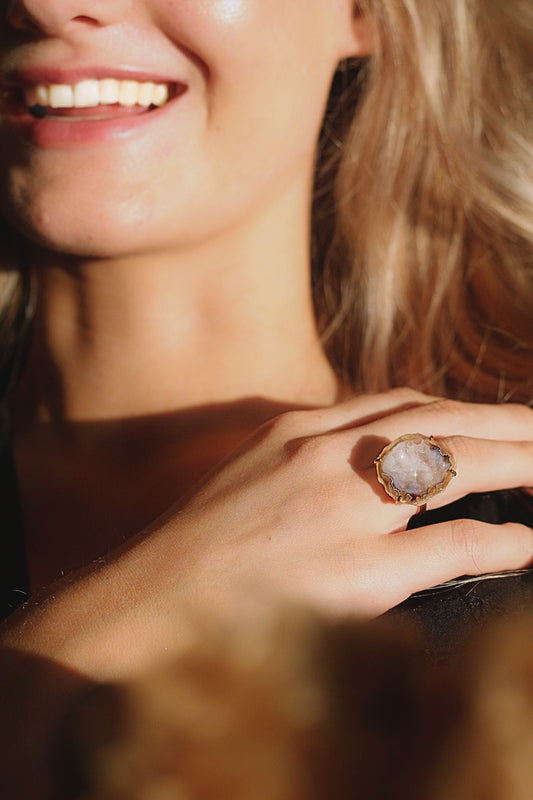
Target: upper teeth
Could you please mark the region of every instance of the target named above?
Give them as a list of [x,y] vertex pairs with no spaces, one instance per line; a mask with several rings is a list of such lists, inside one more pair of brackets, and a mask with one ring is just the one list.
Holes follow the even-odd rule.
[[117,104],[126,107],[132,107],[136,105],[147,108],[151,106],[162,106],[169,100],[169,88],[167,84],[158,84],[151,82],[140,82],[133,80],[119,80],[110,78],[99,80],[87,79],[72,85],[62,84],[45,85],[41,84],[27,88],[24,92],[26,104],[30,107],[37,105],[50,107],[55,109],[68,108],[85,108]]

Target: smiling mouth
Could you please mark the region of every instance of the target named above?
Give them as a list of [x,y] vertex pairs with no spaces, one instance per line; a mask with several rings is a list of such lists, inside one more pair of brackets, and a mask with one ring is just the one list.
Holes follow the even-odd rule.
[[144,113],[160,108],[184,91],[186,87],[173,83],[157,83],[149,81],[123,80],[112,78],[98,79],[86,79],[73,84],[36,84],[23,88],[19,100],[33,117],[37,119],[52,118],[72,121],[107,119],[121,114]]

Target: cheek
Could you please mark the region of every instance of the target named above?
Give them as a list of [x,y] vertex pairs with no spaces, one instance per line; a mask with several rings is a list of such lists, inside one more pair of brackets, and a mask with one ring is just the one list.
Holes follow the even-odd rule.
[[206,9],[213,20],[228,25],[237,25],[246,19],[248,10],[250,3],[245,0],[213,0],[209,3],[200,4],[200,7]]
[[325,15],[316,13],[317,2],[310,0],[307,5],[295,0],[288,4],[279,0],[248,2],[222,0],[199,5],[208,19],[205,27],[198,31],[197,50],[206,63],[206,100],[209,110],[207,132],[209,137],[225,137],[227,146],[233,146],[237,160],[249,153],[264,158],[269,150],[288,153],[300,145],[308,150],[315,144],[333,74],[338,62],[331,38],[322,22]]
[[176,46],[185,50],[201,67],[207,79],[212,81],[229,76],[235,81],[242,69],[241,76],[261,81],[266,70],[285,79],[293,72],[309,64],[325,64],[332,65],[340,59],[339,30],[346,26],[346,14],[341,11],[340,4],[343,8],[347,0],[200,0],[161,0],[158,6],[156,0],[154,12],[159,26]]

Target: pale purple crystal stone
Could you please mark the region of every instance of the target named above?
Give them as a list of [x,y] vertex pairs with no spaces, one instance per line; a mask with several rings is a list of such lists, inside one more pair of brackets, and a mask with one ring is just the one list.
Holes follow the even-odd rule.
[[421,502],[444,486],[454,473],[453,466],[450,456],[442,451],[436,442],[420,434],[413,434],[399,439],[384,449],[379,458],[379,472],[387,489],[399,496],[395,498],[401,502]]

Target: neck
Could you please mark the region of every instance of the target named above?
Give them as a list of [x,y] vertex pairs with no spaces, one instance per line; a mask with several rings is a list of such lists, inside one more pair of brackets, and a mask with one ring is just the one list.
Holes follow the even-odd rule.
[[256,244],[268,238],[255,232],[235,243],[217,241],[191,251],[176,251],[111,259],[85,260],[66,259],[43,251],[34,253],[39,285],[38,310],[26,377],[28,387],[23,405],[32,420],[70,421],[128,418],[256,397],[289,404],[326,404],[334,401],[336,381],[322,350],[315,324],[310,290],[306,228],[296,231],[285,226],[261,249]]

